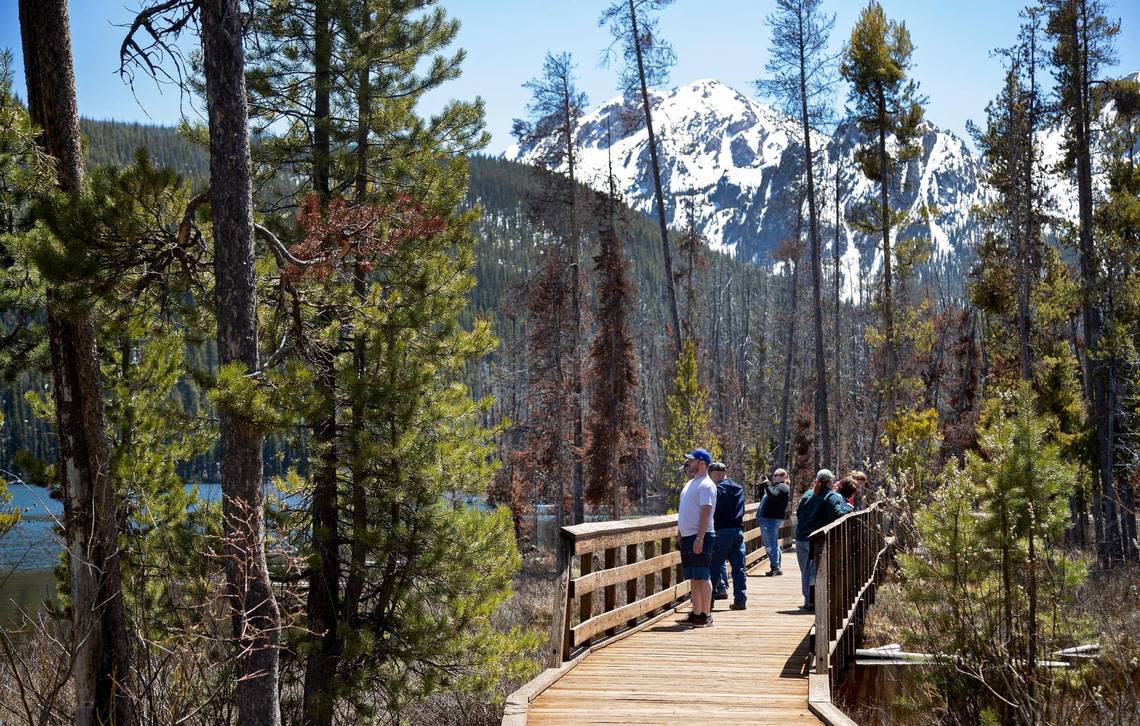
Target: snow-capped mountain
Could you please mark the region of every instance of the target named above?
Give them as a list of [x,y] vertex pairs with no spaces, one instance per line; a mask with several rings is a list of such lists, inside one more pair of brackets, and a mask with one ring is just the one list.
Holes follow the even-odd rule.
[[[802,148],[794,122],[772,108],[717,81],[705,79],[653,96],[654,127],[659,139],[667,221],[674,229],[685,226],[689,198],[697,224],[712,246],[758,262],[767,261],[770,252],[794,230],[797,212],[796,184]],[[934,211],[927,226],[938,256],[964,249],[972,240],[971,208],[988,197],[979,182],[980,164],[961,139],[928,123],[921,141],[921,156],[908,164],[901,188],[893,191],[893,200],[914,211],[924,205]],[[631,207],[652,214],[654,202],[647,133],[639,107],[617,96],[584,117],[577,131],[581,180],[603,190],[611,160],[619,189]],[[821,201],[821,232],[826,246],[834,239],[836,169],[841,207],[840,246],[847,265],[877,267],[874,257],[875,244],[845,224],[849,213],[877,197],[877,187],[860,174],[853,157],[861,136],[853,126],[840,126],[833,137],[813,135],[813,151],[817,151],[817,189]],[[515,145],[504,152],[508,159],[526,162],[537,156],[537,149]],[[919,233],[925,229],[910,229],[903,234]]]

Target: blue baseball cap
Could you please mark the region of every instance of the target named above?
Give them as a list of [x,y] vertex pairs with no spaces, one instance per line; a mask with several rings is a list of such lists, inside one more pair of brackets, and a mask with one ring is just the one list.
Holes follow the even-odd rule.
[[698,448],[684,455],[684,459],[692,460],[694,459],[703,461],[707,464],[711,464],[711,456],[707,450],[703,448]]

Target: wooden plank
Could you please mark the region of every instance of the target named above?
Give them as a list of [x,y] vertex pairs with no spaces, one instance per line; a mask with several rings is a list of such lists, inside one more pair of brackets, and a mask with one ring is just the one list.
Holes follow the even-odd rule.
[[[677,515],[665,515],[663,516],[633,518],[628,520],[587,523],[562,528],[561,533],[575,543],[574,553],[579,555],[612,547],[644,542],[653,539],[658,539],[676,532]],[[752,503],[745,506],[745,517],[754,516],[760,503]]]
[[690,582],[686,581],[643,599],[634,602],[610,612],[591,618],[580,623],[572,629],[572,642],[576,646],[587,641],[594,635],[606,629],[622,623],[622,621],[638,617],[670,603],[690,593]]
[[[657,578],[655,573],[652,571],[644,575],[642,594],[647,597],[660,591],[661,589],[657,587]],[[656,560],[656,541],[648,541],[643,544],[643,557],[648,561]]]
[[[680,562],[680,553],[675,551],[667,554],[659,555],[646,560],[641,560],[630,564],[599,570],[575,579],[571,580],[571,591],[575,597],[624,581],[633,580],[673,566]],[[646,543],[645,548],[649,548],[650,543]]]
[[810,674],[809,679],[809,688],[808,705],[812,713],[828,726],[859,726],[832,703],[829,679],[824,674]]

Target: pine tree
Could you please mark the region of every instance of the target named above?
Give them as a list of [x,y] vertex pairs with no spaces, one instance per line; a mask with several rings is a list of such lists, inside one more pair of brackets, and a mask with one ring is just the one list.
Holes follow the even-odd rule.
[[[930,505],[915,516],[922,549],[900,557],[908,599],[917,607],[922,628],[913,634],[916,643],[932,650],[955,653],[955,659],[937,663],[931,673],[955,719],[984,721],[988,719],[1032,723],[1049,713],[1053,689],[1064,687],[1064,680],[1038,664],[1049,653],[1079,634],[1081,625],[1069,607],[1084,576],[1084,566],[1061,547],[1068,516],[1064,495],[1078,475],[1075,467],[1063,458],[1055,441],[1056,421],[1041,412],[1028,382],[1021,381],[1016,388],[1002,391],[987,402],[979,431],[979,451],[967,453],[964,467],[950,466],[944,473],[946,484],[936,492]],[[985,517],[973,512],[973,503],[980,501]],[[979,674],[984,674],[986,688],[979,688]]]
[[1112,286],[1104,272],[1106,250],[1094,237],[1093,157],[1098,106],[1093,90],[1099,71],[1114,60],[1113,40],[1119,32],[1119,24],[1109,21],[1101,0],[1050,0],[1043,5],[1047,16],[1046,33],[1053,43],[1050,60],[1054,70],[1056,111],[1067,132],[1065,168],[1075,172],[1078,199],[1078,222],[1076,226],[1082,287],[1083,362],[1086,400],[1094,431],[1093,464],[1099,563],[1103,565],[1122,560],[1135,561],[1140,555],[1130,531],[1135,531],[1134,510],[1128,509],[1130,485],[1115,461],[1119,442],[1116,426],[1121,414],[1119,359],[1105,348],[1106,324],[1106,290]]
[[256,124],[260,129],[286,123],[288,130],[260,149],[265,172],[287,167],[306,174],[300,187],[279,189],[281,202],[296,205],[295,224],[271,214],[258,230],[277,260],[287,315],[273,315],[268,335],[281,342],[281,360],[294,360],[323,379],[301,403],[308,425],[320,433],[319,464],[307,477],[315,497],[309,536],[302,541],[309,558],[310,596],[305,608],[311,633],[295,635],[305,662],[303,719],[324,725],[345,708],[365,717],[377,703],[398,714],[437,690],[484,691],[498,672],[516,668],[530,637],[493,631],[488,616],[509,593],[509,578],[518,564],[510,516],[443,507],[442,499],[485,491],[493,472],[488,443],[496,433],[480,426],[490,402],[475,402],[457,381],[462,371],[491,350],[494,341],[485,320],[460,328],[473,263],[470,227],[478,212],[461,210],[468,175],[464,157],[487,142],[479,103],[454,102],[433,118],[416,114],[418,98],[458,74],[462,53],[445,55],[459,25],[425,0],[392,5],[373,1],[266,5],[253,21],[266,49],[251,77]]
[[692,339],[686,339],[678,359],[673,391],[667,399],[668,418],[666,435],[662,443],[665,468],[663,480],[670,488],[670,501],[675,504],[680,492],[680,484],[676,470],[677,462],[681,461],[684,454],[698,447],[707,449],[715,460],[719,455],[719,447],[711,424],[708,405],[708,391],[699,383],[696,345]]
[[[45,298],[51,357],[56,430],[59,441],[57,472],[60,476],[65,506],[64,528],[69,553],[72,626],[76,645],[73,668],[77,725],[111,722],[134,724],[134,710],[130,701],[135,691],[122,594],[118,534],[118,504],[113,493],[97,336],[93,317],[82,296],[62,295],[58,285],[49,287]],[[40,142],[55,164],[56,185],[62,195],[76,199],[84,188],[84,171],[66,2],[22,2],[18,4],[30,119],[41,129]],[[82,240],[59,239],[65,255],[82,258],[84,250]]]
[[815,468],[819,468],[821,458],[829,462],[834,460],[829,419],[827,376],[824,354],[822,285],[821,237],[816,188],[816,171],[812,145],[812,133],[829,115],[827,103],[834,80],[835,59],[827,50],[835,17],[820,13],[820,0],[777,0],[777,13],[768,16],[766,20],[772,31],[769,61],[765,68],[774,77],[757,83],[759,89],[776,97],[786,112],[798,120],[797,129],[802,151],[802,172],[806,182],[806,200],[808,208],[808,230],[812,285],[815,378],[814,421],[819,428],[820,444],[816,449]]
[[[546,55],[542,75],[523,85],[533,93],[527,108],[531,120],[515,119],[513,132],[520,144],[538,147],[541,154],[538,161],[543,182],[539,198],[533,201],[534,220],[551,228],[554,244],[563,248],[558,254],[548,257],[548,264],[566,264],[562,270],[549,269],[543,279],[551,282],[555,274],[568,276],[568,283],[558,285],[548,293],[538,293],[541,303],[531,308],[532,315],[566,316],[566,341],[557,343],[567,348],[568,361],[545,369],[550,373],[568,375],[569,402],[565,409],[571,434],[573,468],[571,490],[571,505],[575,524],[584,521],[583,426],[583,286],[581,216],[581,193],[576,178],[577,143],[576,132],[589,100],[575,86],[574,64],[569,54],[564,53],[557,56]],[[543,439],[550,431],[533,430],[535,437]],[[569,297],[562,301],[554,296],[560,290]],[[561,430],[559,424],[547,417],[546,421]]]
[[617,203],[611,181],[611,194],[598,198],[598,252],[594,259],[598,284],[598,324],[589,355],[592,394],[588,411],[587,442],[584,458],[588,463],[586,498],[597,505],[609,497],[612,519],[621,518],[625,499],[635,494],[641,457],[647,445],[646,433],[640,422],[637,399],[639,385],[634,346],[630,329],[630,312],[637,291],[629,281],[622,240],[617,229]]
[[[886,390],[888,421],[894,417],[902,384],[899,378],[898,302],[905,304],[905,298],[896,301],[894,268],[900,256],[892,243],[892,232],[904,221],[905,215],[891,209],[890,197],[903,164],[920,151],[915,143],[923,116],[916,82],[907,79],[913,48],[909,32],[904,23],[888,20],[880,3],[871,0],[862,12],[852,32],[839,72],[851,85],[849,98],[858,127],[871,138],[856,154],[862,173],[879,187],[879,201],[869,206],[856,226],[866,232],[880,235],[882,240],[883,275],[881,293],[881,305],[883,320],[882,347],[886,360],[882,385]],[[892,152],[888,145],[888,137],[895,141]]]

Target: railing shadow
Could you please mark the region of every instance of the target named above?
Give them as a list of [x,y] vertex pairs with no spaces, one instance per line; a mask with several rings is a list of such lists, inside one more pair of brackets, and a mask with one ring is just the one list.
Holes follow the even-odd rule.
[[809,630],[785,662],[779,676],[782,679],[807,679],[810,674],[813,660],[812,643],[812,635]]

